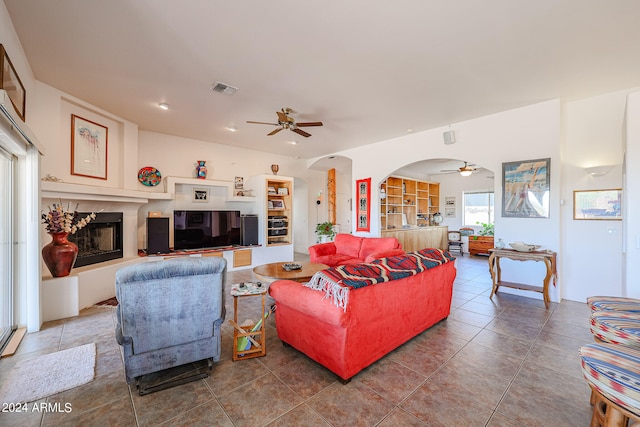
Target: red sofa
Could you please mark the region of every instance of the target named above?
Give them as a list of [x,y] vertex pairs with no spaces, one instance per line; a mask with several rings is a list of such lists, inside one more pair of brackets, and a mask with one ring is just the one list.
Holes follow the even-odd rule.
[[412,276],[392,281],[350,290],[346,309],[339,307],[322,291],[315,290],[293,281],[285,280],[276,281],[270,285],[269,292],[276,302],[275,312],[277,333],[281,341],[293,347],[338,375],[345,383],[362,370],[394,349],[448,316],[450,312],[453,283],[456,275],[455,262],[448,262]]
[[322,243],[309,247],[310,261],[313,263],[319,263],[327,265],[331,267],[339,265],[362,263],[368,263],[375,259],[398,255],[404,253],[398,240],[392,237],[382,238],[376,238],[360,237],[349,234],[337,234],[333,242]]

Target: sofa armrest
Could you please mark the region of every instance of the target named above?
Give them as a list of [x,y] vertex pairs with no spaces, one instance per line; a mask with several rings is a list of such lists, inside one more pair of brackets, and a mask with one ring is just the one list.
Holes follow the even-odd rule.
[[368,255],[364,261],[366,263],[370,263],[374,260],[377,259],[390,257],[405,254],[405,251],[401,249],[388,249],[390,250],[386,250],[375,252],[374,252]]
[[313,262],[317,262],[317,258],[323,256],[332,255],[336,255],[336,245],[332,242],[327,242],[325,243],[317,244],[309,247],[310,260],[313,264]]
[[300,283],[289,280],[279,280],[272,283],[269,287],[269,293],[276,302],[276,313],[280,305],[285,306],[303,313],[311,317],[316,318],[323,322],[334,325],[343,326],[347,325],[347,318],[350,311],[347,307],[347,312],[333,304],[331,298],[325,298],[325,293],[321,291],[311,289],[305,286]]

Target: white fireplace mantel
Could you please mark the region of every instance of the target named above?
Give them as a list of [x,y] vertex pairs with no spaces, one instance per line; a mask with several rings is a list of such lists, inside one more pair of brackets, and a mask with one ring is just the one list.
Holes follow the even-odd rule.
[[171,194],[154,192],[147,192],[106,187],[95,186],[43,180],[41,183],[41,198],[46,199],[57,199],[64,195],[64,198],[69,198],[75,200],[85,200],[129,203],[146,204],[150,199],[159,200],[165,199],[167,200],[173,197]]
[[233,182],[229,181],[196,179],[192,178],[170,177],[164,178],[165,192],[151,192],[96,186],[44,180],[41,183],[41,199],[59,199],[63,193],[65,198],[70,198],[76,200],[86,200],[131,203],[145,204],[152,200],[171,200],[175,198],[176,188],[177,185],[191,185],[217,187],[221,187],[227,189],[227,199],[231,201],[252,202],[256,200],[255,196],[238,196],[234,195]]

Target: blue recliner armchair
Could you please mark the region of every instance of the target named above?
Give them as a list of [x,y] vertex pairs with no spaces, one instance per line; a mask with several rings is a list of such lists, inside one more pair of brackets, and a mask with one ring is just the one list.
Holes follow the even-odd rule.
[[[225,317],[224,295],[226,272],[226,259],[219,257],[205,258],[181,258],[152,262],[144,262],[122,268],[116,274],[117,320],[116,339],[123,349],[126,380],[129,385],[136,381],[140,395],[155,391],[141,387],[140,380],[142,376],[170,368],[204,360],[209,360],[209,367],[220,359],[221,345],[220,329]],[[206,377],[209,373],[201,374],[189,380],[181,379],[179,383]]]

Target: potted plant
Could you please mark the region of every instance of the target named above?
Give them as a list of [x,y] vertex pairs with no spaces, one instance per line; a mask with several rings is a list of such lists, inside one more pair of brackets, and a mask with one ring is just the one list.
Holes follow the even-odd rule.
[[482,228],[478,233],[479,236],[493,236],[494,234],[494,224],[492,223],[483,223],[477,222],[475,223],[479,225],[483,227]]
[[317,243],[322,243],[334,240],[335,234],[334,225],[329,221],[317,224],[315,232],[318,236]]

